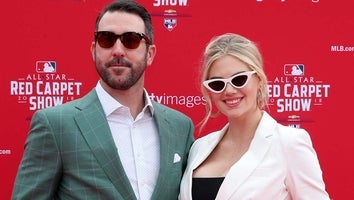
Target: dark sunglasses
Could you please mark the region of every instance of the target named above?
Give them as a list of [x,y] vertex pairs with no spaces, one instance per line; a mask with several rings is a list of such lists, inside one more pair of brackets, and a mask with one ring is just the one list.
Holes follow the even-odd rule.
[[220,78],[203,81],[203,85],[209,90],[212,92],[217,93],[221,93],[226,87],[227,83],[229,83],[234,87],[239,89],[245,86],[249,80],[251,75],[252,75],[257,72],[255,71],[247,71],[235,75],[229,78],[224,79]]
[[149,39],[145,34],[136,32],[126,32],[120,35],[114,33],[109,31],[97,31],[99,32],[95,32],[95,41],[103,48],[109,48],[113,47],[117,40],[119,38],[121,42],[124,46],[125,47],[129,49],[136,49],[139,45],[141,40],[144,39],[148,45],[149,44],[151,43]]

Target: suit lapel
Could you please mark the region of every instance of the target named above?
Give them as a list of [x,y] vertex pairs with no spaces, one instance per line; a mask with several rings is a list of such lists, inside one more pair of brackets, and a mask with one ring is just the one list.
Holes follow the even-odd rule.
[[123,167],[120,161],[116,146],[113,138],[103,110],[97,96],[96,92],[92,91],[88,96],[86,96],[81,105],[78,107],[81,111],[75,117],[75,119],[81,132],[92,152],[93,153],[105,172],[107,176],[122,196],[131,199],[136,199],[134,192],[126,175]]
[[211,133],[205,137],[205,141],[199,146],[198,145],[198,150],[193,151],[199,155],[194,154],[191,151],[190,157],[196,158],[194,159],[193,159],[191,164],[190,164],[192,168],[192,172],[194,170],[202,164],[212,152],[217,145],[220,141],[228,128],[228,124],[222,128],[222,130],[212,133]]
[[174,142],[179,141],[176,135],[170,133],[170,123],[165,116],[165,110],[159,106],[154,104],[154,118],[158,128],[160,143],[160,168],[158,177],[155,189],[152,195],[151,199],[158,199],[159,196],[163,196],[161,193],[168,191],[165,187],[169,179],[174,177],[170,177],[170,169],[173,169],[172,164],[173,166],[173,157],[175,152],[173,152],[171,146],[174,146]]
[[216,200],[223,200],[230,199],[234,192],[236,192],[239,188],[257,167],[261,163],[269,148],[271,144],[272,140],[272,133],[274,132],[273,128],[274,123],[267,121],[268,119],[266,115],[262,119],[256,131],[254,138],[251,143],[249,150],[242,156],[240,160],[233,165],[227,175],[219,190]]

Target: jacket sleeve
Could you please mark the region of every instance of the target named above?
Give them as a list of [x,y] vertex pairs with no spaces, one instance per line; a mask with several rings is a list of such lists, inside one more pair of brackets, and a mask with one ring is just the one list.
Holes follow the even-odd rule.
[[313,147],[311,139],[307,131],[303,129],[298,129],[286,127],[281,131],[282,139],[282,143],[286,156],[288,172],[286,183],[288,189],[293,199],[295,200],[299,199],[304,200],[330,200],[329,196],[325,189],[325,184],[323,180],[322,173],[317,155]]
[[33,116],[30,129],[25,145],[24,154],[18,170],[14,185],[12,196],[12,200],[22,199],[34,199],[38,200],[45,199],[53,199],[53,193],[56,189],[59,181],[61,168],[61,161],[58,149],[48,121],[43,111],[39,110]]

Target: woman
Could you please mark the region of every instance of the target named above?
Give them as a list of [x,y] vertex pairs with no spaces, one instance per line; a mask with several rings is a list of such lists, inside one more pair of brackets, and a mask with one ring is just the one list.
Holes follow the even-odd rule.
[[245,37],[235,34],[229,33],[213,38],[207,46],[204,56],[202,75],[202,92],[207,101],[206,107],[207,111],[206,116],[201,123],[202,128],[206,125],[207,121],[213,114],[213,104],[217,108],[218,112],[226,116],[228,122],[222,129],[206,135],[196,140],[191,149],[186,170],[181,183],[180,200],[214,199],[223,200],[229,199],[242,200],[329,200],[329,196],[326,191],[319,162],[307,130],[284,126],[278,123],[263,109],[267,104],[268,97],[267,88],[267,79],[263,68],[262,57],[256,45]]

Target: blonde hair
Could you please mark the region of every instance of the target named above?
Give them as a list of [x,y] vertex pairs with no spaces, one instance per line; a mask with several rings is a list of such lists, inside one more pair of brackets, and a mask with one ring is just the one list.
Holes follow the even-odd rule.
[[260,85],[258,93],[257,106],[262,109],[266,106],[268,102],[267,79],[263,67],[263,61],[262,56],[256,44],[248,39],[240,35],[232,33],[226,33],[221,35],[212,38],[211,40],[207,45],[204,52],[202,64],[201,79],[200,85],[202,93],[206,101],[206,114],[202,121],[199,123],[200,131],[202,131],[210,117],[215,117],[219,115],[219,113],[212,113],[212,102],[209,94],[206,89],[203,85],[203,81],[208,80],[209,73],[211,65],[217,60],[227,55],[235,57],[249,66],[251,70],[255,70],[260,80]]

